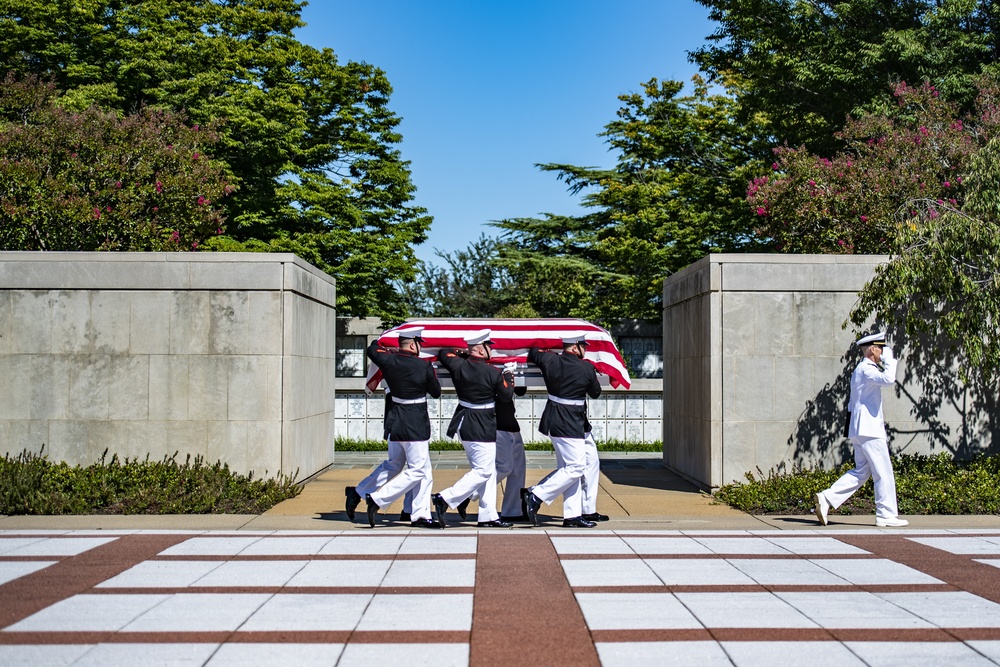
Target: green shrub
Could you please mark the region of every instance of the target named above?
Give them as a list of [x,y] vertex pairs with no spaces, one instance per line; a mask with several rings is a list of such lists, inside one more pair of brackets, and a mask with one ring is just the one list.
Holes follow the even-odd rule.
[[25,451],[15,456],[5,455],[0,461],[0,514],[54,515],[59,514],[197,514],[220,513],[258,514],[286,499],[296,496],[300,490],[291,477],[281,475],[272,479],[255,479],[252,473],[245,476],[232,472],[225,463],[206,464],[202,457],[187,457],[183,463],[178,462],[175,454],[160,461],[112,458],[106,461],[107,450],[99,462],[89,466],[71,466],[64,462],[52,463],[44,454]]
[[[892,458],[900,513],[906,515],[935,514],[1000,514],[1000,456],[981,456],[969,462],[955,461],[950,455],[943,453],[934,456],[918,455],[902,455]],[[747,481],[724,485],[715,493],[717,499],[735,508],[754,514],[808,514],[814,509],[813,494],[828,487],[840,476],[853,467],[853,463],[847,463],[834,470],[798,469],[786,474],[771,470],[767,474],[748,472],[745,476]],[[875,510],[873,482],[869,480],[839,510],[830,510],[834,514],[871,514]]]
[[[662,452],[662,443],[658,441],[652,442],[638,442],[614,440],[597,442],[599,451],[620,452]],[[335,450],[342,452],[378,452],[387,450],[387,442],[382,440],[354,439],[338,437],[335,441]],[[460,441],[451,439],[445,440],[440,439],[430,441],[429,446],[430,451],[463,451]],[[525,442],[525,451],[552,451],[552,446],[550,441]]]

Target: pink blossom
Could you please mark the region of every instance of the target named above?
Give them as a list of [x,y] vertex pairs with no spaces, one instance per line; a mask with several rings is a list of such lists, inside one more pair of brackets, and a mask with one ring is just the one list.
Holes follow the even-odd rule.
[[154,213],[159,211],[158,206],[153,206],[152,210]]
[[811,186],[815,186],[816,184],[817,183],[813,180],[811,178],[808,182],[809,185]]
[[221,227],[217,229],[217,234],[221,235],[223,233],[223,229]]
[[175,231],[172,232],[171,237],[171,241],[177,243],[180,239],[179,232],[175,230]]
[[776,171],[777,170],[779,169],[779,166],[777,162],[773,162],[775,163],[772,163],[772,169]]
[[122,185],[121,181],[116,181],[115,185],[116,189],[121,189]]
[[163,189],[163,187],[162,182],[158,180],[155,184],[155,189],[157,193],[161,193]]
[[860,220],[862,223],[866,223],[868,220],[867,216],[863,215],[860,216]]
[[756,214],[759,216],[764,216],[766,213],[766,209],[762,207],[758,207],[756,210]]
[[99,208],[94,208],[93,213],[93,217],[98,220],[101,216],[101,212]]
[[195,152],[192,157],[194,158],[192,159],[196,161],[200,159],[200,154],[197,152]]
[[192,250],[193,250],[197,249],[198,245],[200,245],[196,241],[192,243]]
[[842,247],[846,245],[845,241],[841,239],[837,241],[838,245]]
[[948,181],[946,181],[942,184],[945,188],[949,188],[951,185],[952,184]]
[[204,205],[207,201],[205,197],[203,196],[199,196],[197,202],[198,205]]

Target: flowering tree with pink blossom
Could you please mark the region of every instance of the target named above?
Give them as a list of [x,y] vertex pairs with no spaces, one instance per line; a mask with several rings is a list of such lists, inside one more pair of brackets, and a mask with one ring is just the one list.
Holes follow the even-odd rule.
[[145,109],[125,116],[91,107],[77,113],[61,108],[54,87],[30,77],[20,81],[9,75],[0,86],[0,250],[92,250],[165,251],[194,250],[205,240],[223,232],[224,222],[219,203],[232,190],[222,166],[207,155],[218,140],[214,130],[187,125],[179,114]]

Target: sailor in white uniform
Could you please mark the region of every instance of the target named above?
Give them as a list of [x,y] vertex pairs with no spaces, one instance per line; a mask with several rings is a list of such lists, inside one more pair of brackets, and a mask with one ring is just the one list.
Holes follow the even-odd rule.
[[907,525],[908,521],[899,518],[895,485],[883,415],[881,388],[895,384],[897,363],[891,348],[886,346],[885,331],[861,337],[856,343],[860,348],[863,357],[851,376],[849,437],[855,452],[855,468],[843,475],[829,488],[816,494],[814,498],[817,519],[826,526],[830,508],[838,508],[871,477],[874,482],[876,509],[876,527],[898,527]]

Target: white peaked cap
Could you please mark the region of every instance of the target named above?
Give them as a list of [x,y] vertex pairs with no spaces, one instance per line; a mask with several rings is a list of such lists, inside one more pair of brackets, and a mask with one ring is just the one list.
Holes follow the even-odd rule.
[[885,344],[886,338],[886,330],[868,335],[858,339],[855,344],[859,346],[873,344]]
[[485,329],[465,337],[464,340],[469,348],[481,344],[494,344],[490,339],[491,330]]
[[582,333],[575,334],[563,337],[562,340],[563,345],[567,345],[580,344],[586,345],[586,335]]
[[422,341],[421,335],[424,329],[423,327],[409,327],[407,328],[397,330],[398,338],[401,339],[416,339]]

